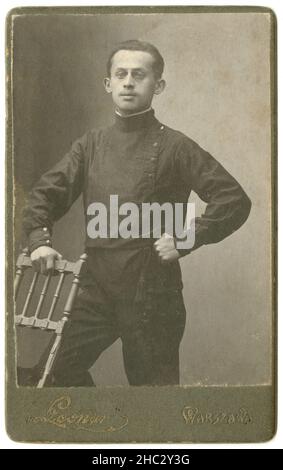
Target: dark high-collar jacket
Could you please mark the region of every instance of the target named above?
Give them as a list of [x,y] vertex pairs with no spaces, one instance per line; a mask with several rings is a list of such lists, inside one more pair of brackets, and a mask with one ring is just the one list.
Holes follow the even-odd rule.
[[[24,212],[24,229],[29,238],[30,251],[42,245],[50,245],[53,223],[64,215],[82,192],[83,196],[86,225],[93,216],[87,214],[88,206],[94,202],[102,202],[109,208],[109,195],[118,195],[120,205],[126,202],[133,202],[139,205],[145,202],[171,203],[180,202],[186,204],[192,190],[207,204],[204,214],[195,220],[195,244],[191,250],[180,250],[181,257],[204,244],[219,242],[236,230],[243,224],[249,215],[251,204],[250,200],[238,182],[207,152],[196,143],[179,131],[174,130],[159,122],[152,109],[144,113],[129,117],[115,116],[115,123],[109,127],[90,131],[74,143],[69,153],[49,171],[43,175],[32,191],[28,205]],[[85,250],[100,249],[105,253],[111,253],[112,261],[120,249],[125,254],[152,244],[153,238],[91,238],[86,235]]]

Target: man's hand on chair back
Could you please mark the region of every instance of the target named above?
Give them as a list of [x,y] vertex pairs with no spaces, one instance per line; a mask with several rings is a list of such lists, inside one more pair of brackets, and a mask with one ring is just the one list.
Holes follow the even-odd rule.
[[36,271],[40,272],[41,274],[48,275],[49,273],[53,273],[55,266],[55,260],[62,260],[62,255],[58,252],[52,248],[47,246],[40,246],[32,252],[30,257],[33,265]]

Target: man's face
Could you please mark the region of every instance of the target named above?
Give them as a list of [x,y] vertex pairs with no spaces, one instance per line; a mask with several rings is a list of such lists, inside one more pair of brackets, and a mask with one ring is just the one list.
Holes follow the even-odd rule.
[[104,84],[107,92],[112,94],[113,101],[120,112],[125,115],[142,111],[150,107],[154,94],[159,94],[163,89],[165,85],[164,80],[156,79],[153,68],[153,64],[154,60],[150,53],[143,51],[136,51],[120,50],[112,57],[111,77],[104,80]]

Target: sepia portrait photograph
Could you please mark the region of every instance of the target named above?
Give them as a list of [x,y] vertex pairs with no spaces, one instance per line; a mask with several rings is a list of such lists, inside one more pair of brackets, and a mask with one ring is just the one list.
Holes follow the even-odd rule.
[[125,7],[15,8],[7,18],[7,136],[8,308],[6,366],[7,370],[7,430],[13,439],[22,441],[57,442],[227,442],[263,441],[271,438],[275,428],[275,221],[275,17],[268,8],[192,7]]

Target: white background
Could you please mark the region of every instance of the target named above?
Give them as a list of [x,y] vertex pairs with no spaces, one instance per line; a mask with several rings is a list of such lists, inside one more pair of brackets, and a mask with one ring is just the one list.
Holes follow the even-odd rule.
[[[8,12],[12,8],[22,6],[79,6],[79,2],[70,1],[66,2],[45,1],[43,2],[21,1],[20,3],[10,0],[1,2],[1,37],[0,35],[2,60],[0,62],[0,68],[1,92],[0,97],[1,101],[0,106],[2,110],[1,129],[1,141],[2,157],[0,161],[1,168],[0,173],[3,179],[0,188],[0,199],[1,203],[0,208],[1,223],[2,258],[0,292],[0,342],[1,346],[0,375],[0,448],[92,448],[97,450],[103,448],[163,448],[237,448],[251,448],[260,449],[264,448],[275,449],[283,447],[283,411],[282,397],[283,393],[282,374],[282,345],[279,343],[282,335],[282,321],[280,321],[280,313],[282,301],[282,294],[280,294],[281,283],[279,281],[279,305],[278,309],[279,337],[278,359],[279,361],[279,388],[278,411],[278,430],[276,435],[270,442],[259,444],[218,444],[173,445],[163,444],[155,445],[151,444],[145,445],[123,445],[119,444],[115,445],[80,445],[30,444],[16,443],[10,440],[5,431],[5,412],[4,405],[5,401],[4,386],[4,378],[5,348],[4,344],[5,318],[5,287],[4,283],[5,275],[4,271],[5,267],[5,233],[4,229],[5,223],[5,209],[4,205],[5,195],[5,187],[4,183],[5,167],[4,155],[5,143],[5,119],[4,115],[5,103],[5,18]],[[229,5],[262,6],[272,8],[277,16],[278,26],[278,84],[280,84],[282,71],[282,52],[283,46],[280,33],[280,28],[283,17],[283,10],[282,3],[270,0],[261,5],[255,1],[248,0],[244,1],[235,1]],[[133,5],[133,2],[104,1],[103,3],[95,2],[89,2],[85,0],[83,6],[98,5]],[[139,1],[138,5],[172,5],[177,4],[173,1],[169,2],[151,2]],[[282,175],[282,163],[280,163],[280,155],[281,143],[279,139],[278,152],[278,176],[279,182]],[[278,213],[279,221],[279,236],[280,234],[281,206],[283,191],[279,189],[279,209]],[[202,0],[200,5],[227,5],[227,2],[206,1]],[[282,261],[281,250],[279,246],[279,280],[281,279]],[[281,102],[280,97],[281,93],[279,88],[278,93],[278,114],[280,119]],[[196,5],[196,3],[179,1],[177,5]],[[279,118],[279,127],[278,134],[280,137],[281,123]]]

